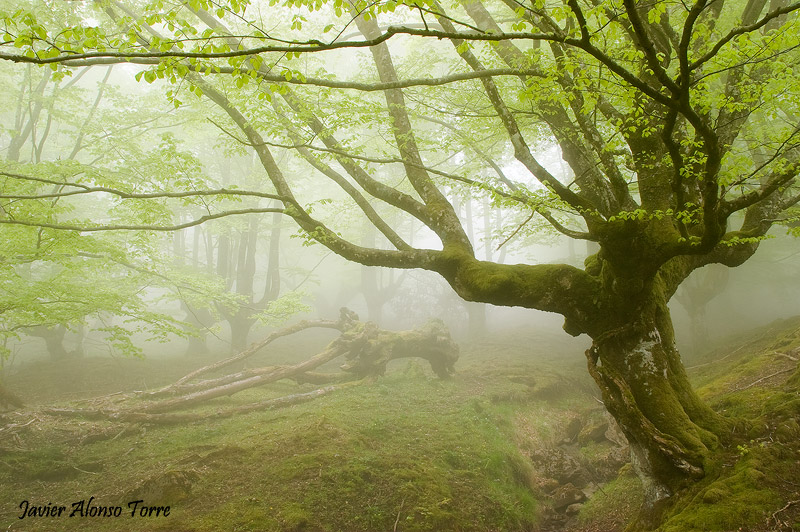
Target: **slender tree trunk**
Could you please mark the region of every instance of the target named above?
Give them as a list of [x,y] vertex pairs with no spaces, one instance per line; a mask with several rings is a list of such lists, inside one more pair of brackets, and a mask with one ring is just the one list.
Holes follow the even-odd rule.
[[31,100],[28,111],[28,121],[22,126],[21,131],[17,132],[12,138],[7,153],[7,158],[12,161],[19,161],[22,147],[30,136],[38,120],[44,105],[44,91],[51,78],[51,69],[46,69],[35,89],[31,90]]
[[692,339],[692,349],[695,356],[707,348],[709,340],[709,331],[706,316],[706,310],[709,303],[717,296],[723,292],[728,283],[729,271],[727,267],[721,266],[709,266],[701,270],[697,271],[683,283],[675,295],[675,299],[683,306],[689,316]]
[[706,350],[709,344],[709,335],[710,335],[706,313],[706,305],[701,305],[688,310],[691,328],[692,344],[692,350],[696,356]]
[[469,328],[468,335],[471,338],[479,337],[485,334],[487,321],[486,312],[486,304],[482,303],[465,302],[466,308],[467,308]]
[[194,307],[183,301],[182,308],[186,313],[185,321],[191,324],[200,330],[199,336],[190,335],[188,338],[188,345],[185,353],[188,357],[207,353],[209,350],[207,343],[207,335],[205,330],[212,326],[215,322],[214,315],[207,309]]
[[491,225],[492,221],[492,210],[488,198],[484,198],[482,204],[483,220],[484,242],[484,260],[488,261],[492,261],[493,256],[493,252],[492,245],[493,247],[492,229]]
[[[280,258],[281,218],[283,216],[277,212],[272,214],[272,226],[270,230],[269,250],[266,280],[264,292],[261,303],[265,305],[279,297],[281,289]],[[278,206],[277,202],[273,205]]]

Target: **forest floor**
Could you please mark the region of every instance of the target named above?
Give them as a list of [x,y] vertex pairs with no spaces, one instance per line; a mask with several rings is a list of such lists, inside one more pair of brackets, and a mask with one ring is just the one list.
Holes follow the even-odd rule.
[[[421,361],[396,361],[383,378],[344,388],[300,405],[175,426],[158,426],[55,416],[47,410],[53,406],[79,408],[94,404],[137,400],[120,393],[163,386],[211,360],[208,356],[137,359],[88,358],[56,363],[43,361],[16,367],[6,375],[7,387],[28,402],[26,409],[0,414],[0,530],[31,531],[270,531],[391,532],[406,531],[620,531],[635,516],[641,501],[639,482],[631,470],[624,440],[603,409],[585,368],[580,342],[563,343],[563,333],[520,328],[464,344],[455,377],[441,381]],[[800,317],[752,331],[686,363],[700,394],[716,409],[742,420],[710,475],[676,499],[661,524],[661,531],[800,531],[800,377]],[[194,411],[206,411],[315,389],[313,385],[282,381],[197,406]],[[299,362],[318,351],[331,338],[314,335],[269,346],[260,357],[273,363]]]

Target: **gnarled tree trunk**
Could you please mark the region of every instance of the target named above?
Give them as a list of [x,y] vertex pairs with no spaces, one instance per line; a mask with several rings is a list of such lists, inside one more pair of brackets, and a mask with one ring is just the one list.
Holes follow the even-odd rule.
[[719,436],[724,433],[727,422],[702,402],[692,389],[676,348],[671,318],[663,291],[655,288],[638,305],[633,302],[627,310],[619,312],[620,318],[617,327],[611,327],[593,337],[593,345],[587,352],[589,370],[601,390],[605,406],[618,422],[631,446],[633,464],[644,484],[646,505],[653,509],[692,479],[702,478],[707,471],[711,452],[719,445]]

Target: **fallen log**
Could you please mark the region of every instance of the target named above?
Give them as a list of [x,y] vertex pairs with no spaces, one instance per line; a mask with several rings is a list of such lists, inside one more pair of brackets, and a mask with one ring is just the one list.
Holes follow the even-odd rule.
[[332,346],[299,365],[279,368],[269,373],[258,375],[213,388],[146,405],[139,410],[143,412],[162,412],[192,406],[217,397],[232,395],[237,392],[300,374],[315,368],[342,355],[346,351],[340,346]]
[[216,410],[211,412],[193,413],[150,413],[138,411],[97,410],[81,409],[53,408],[42,410],[43,413],[56,416],[75,417],[83,417],[96,420],[102,419],[126,423],[141,423],[159,425],[165,425],[225,418],[235,415],[254,411],[281,408],[309,401],[337,390],[341,387],[329,386],[308,392],[293,394],[276,398]]
[[[441,321],[433,320],[417,330],[395,332],[381,329],[371,322],[360,322],[356,313],[342,307],[338,321],[304,321],[275,332],[236,355],[194,371],[179,379],[175,383],[155,391],[136,395],[156,401],[111,408],[81,409],[50,409],[46,413],[110,419],[116,421],[160,424],[201,420],[265,408],[274,408],[312,399],[331,392],[342,386],[330,386],[312,391],[229,408],[211,413],[171,413],[175,411],[199,405],[215,398],[232,395],[241,391],[284,379],[321,384],[337,381],[353,381],[383,375],[389,362],[401,358],[418,357],[427,360],[435,374],[442,378],[452,376],[458,356],[458,347]],[[313,327],[333,328],[341,331],[341,335],[328,344],[324,350],[305,361],[291,366],[270,366],[245,370],[215,378],[192,382],[198,377],[245,359],[277,338],[306,330]],[[340,357],[346,358],[341,373],[313,373],[315,369]]]
[[445,378],[452,376],[459,351],[457,344],[452,340],[444,323],[439,320],[431,320],[420,329],[396,332],[380,329],[373,323],[366,323],[364,334],[366,341],[358,350],[352,350],[345,354],[347,362],[341,369],[361,377],[383,375],[389,362],[396,359],[417,357],[427,360],[438,377]]
[[342,325],[341,320],[336,322],[328,320],[323,320],[309,321],[305,320],[293,325],[272,333],[262,340],[254,343],[245,350],[232,356],[193,371],[178,380],[174,383],[154,392],[148,392],[147,395],[154,397],[174,393],[184,385],[190,381],[208,373],[219,370],[233,364],[244,360],[255,354],[276,339],[296,333],[306,329],[317,327],[325,328],[329,328],[341,330]]

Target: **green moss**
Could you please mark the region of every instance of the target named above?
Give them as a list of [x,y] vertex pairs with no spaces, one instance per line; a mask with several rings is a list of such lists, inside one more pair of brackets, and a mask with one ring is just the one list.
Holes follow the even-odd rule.
[[800,389],[800,366],[787,381],[786,388],[790,390],[796,390]]
[[[175,530],[364,531],[391,530],[397,520],[401,530],[530,530],[537,517],[530,467],[514,443],[514,406],[486,401],[474,381],[462,377],[443,382],[428,375],[398,371],[372,384],[349,388],[309,403],[273,412],[261,412],[180,427],[162,427],[82,446],[63,440],[39,446],[37,451],[6,454],[0,464],[0,515],[14,515],[20,494],[31,500],[64,504],[92,494],[103,504],[126,504],[130,493],[168,471],[184,471],[191,480],[186,496],[173,503],[170,517],[164,521],[140,520],[125,522],[126,531]],[[286,392],[278,387],[248,392],[248,397],[224,399],[229,405]],[[87,521],[80,526],[87,531],[120,530],[119,522]],[[36,474],[69,465],[69,478],[33,480]],[[31,520],[25,530],[48,530],[47,523]],[[81,472],[71,466],[90,465],[82,456],[91,456],[97,467]],[[99,423],[92,430],[107,426],[114,431],[114,424]]]
[[766,519],[776,508],[779,498],[769,481],[774,475],[776,467],[781,467],[772,450],[765,446],[741,446],[737,451],[740,457],[733,470],[722,470],[716,479],[707,479],[694,489],[691,496],[685,496],[659,530],[663,532],[710,532],[734,530],[764,523]]
[[636,515],[643,501],[641,482],[629,467],[625,467],[617,478],[606,484],[584,504],[578,516],[579,522],[583,524],[591,524],[598,529],[612,530],[619,529]]

